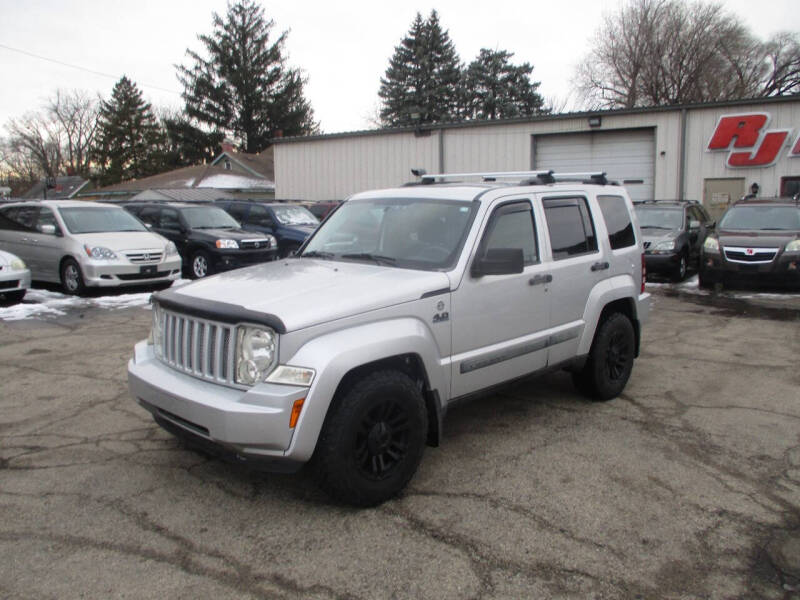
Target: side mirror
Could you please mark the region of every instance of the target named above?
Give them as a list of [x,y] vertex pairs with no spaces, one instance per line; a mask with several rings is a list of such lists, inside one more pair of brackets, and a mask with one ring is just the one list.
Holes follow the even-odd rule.
[[39,227],[40,232],[44,234],[51,235],[56,235],[56,229],[55,225],[49,224],[44,224]]
[[153,228],[153,224],[151,223],[144,223],[145,227],[149,230]]
[[485,255],[476,259],[472,266],[471,272],[474,277],[480,277],[486,275],[501,275],[522,273],[524,269],[524,257],[522,248],[493,248],[488,250]]
[[715,229],[716,223],[716,221],[712,221],[707,225],[707,229]]
[[689,224],[689,228],[690,230],[699,229],[701,224],[700,225],[700,221],[694,219],[690,219]]

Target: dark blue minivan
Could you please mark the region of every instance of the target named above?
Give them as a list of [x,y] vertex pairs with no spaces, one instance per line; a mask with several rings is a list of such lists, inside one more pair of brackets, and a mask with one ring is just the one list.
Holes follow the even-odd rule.
[[297,249],[316,228],[319,224],[317,218],[306,208],[297,204],[283,203],[264,203],[255,201],[239,200],[219,200],[214,203],[221,207],[242,224],[242,228],[271,234],[277,239],[279,257],[287,256]]

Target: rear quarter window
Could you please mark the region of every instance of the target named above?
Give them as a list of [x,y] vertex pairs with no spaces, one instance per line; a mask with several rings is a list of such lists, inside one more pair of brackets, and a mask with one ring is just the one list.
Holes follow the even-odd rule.
[[624,198],[620,196],[604,195],[598,197],[598,201],[608,232],[610,245],[612,249],[618,249],[633,246],[636,244],[634,229],[628,207]]

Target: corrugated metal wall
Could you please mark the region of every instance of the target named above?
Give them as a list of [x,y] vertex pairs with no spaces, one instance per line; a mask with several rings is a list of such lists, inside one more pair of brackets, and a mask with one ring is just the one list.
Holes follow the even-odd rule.
[[[668,199],[680,197],[681,109],[625,114],[602,114],[601,128],[590,128],[586,117],[548,119],[526,123],[457,127],[433,131],[424,137],[416,137],[413,132],[324,137],[306,141],[285,141],[275,145],[276,198],[314,200],[340,199],[362,190],[396,186],[413,179],[409,170],[414,167],[423,167],[429,172],[454,172],[528,170],[533,167],[532,140],[534,135],[650,128],[655,132],[654,198]],[[707,153],[705,148],[720,115],[747,112],[769,112],[773,117],[770,127],[783,127],[800,129],[800,101],[717,108],[693,108],[687,110],[685,198],[701,198],[704,177],[746,177],[762,184],[763,195],[776,193],[781,175],[800,174],[800,158],[790,159],[783,155],[775,168],[734,170],[725,167],[725,153]]]

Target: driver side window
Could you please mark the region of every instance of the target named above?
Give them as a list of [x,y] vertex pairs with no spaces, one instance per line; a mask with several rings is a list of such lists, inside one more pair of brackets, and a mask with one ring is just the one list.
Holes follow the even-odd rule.
[[487,227],[481,248],[481,252],[484,256],[490,249],[514,249],[518,248],[523,250],[524,265],[528,266],[539,262],[538,249],[531,204],[526,201],[502,205],[495,210]]

